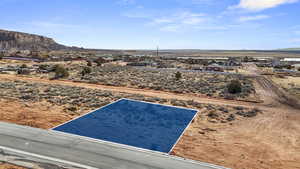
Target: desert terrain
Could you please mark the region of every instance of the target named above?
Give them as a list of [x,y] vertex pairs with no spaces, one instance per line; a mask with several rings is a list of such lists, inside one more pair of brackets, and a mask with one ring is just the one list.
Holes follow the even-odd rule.
[[[82,77],[79,72],[83,67],[82,62],[64,64],[69,70],[70,74],[67,78],[51,79],[54,73],[35,73],[28,75],[6,74],[0,74],[0,120],[3,121],[45,129],[49,129],[121,98],[127,98],[183,107],[193,108],[200,111],[197,116],[173,150],[171,154],[181,157],[215,164],[236,169],[298,169],[300,165],[300,114],[298,109],[286,104],[274,87],[271,82],[254,76],[259,76],[259,69],[253,65],[244,66],[245,74],[235,75],[203,73],[182,73],[182,78],[178,81],[174,79],[174,72],[146,71],[138,69],[115,66],[92,67],[92,73]],[[244,86],[241,94],[235,95],[228,99],[225,85],[234,79],[239,79]],[[29,67],[35,64],[26,62]],[[22,63],[9,63],[3,63],[13,65]]]

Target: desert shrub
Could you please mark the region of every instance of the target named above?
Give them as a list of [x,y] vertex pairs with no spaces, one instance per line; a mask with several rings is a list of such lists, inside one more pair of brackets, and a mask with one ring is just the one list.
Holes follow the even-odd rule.
[[180,80],[182,78],[182,74],[180,72],[176,72],[175,74],[175,78],[176,80]]
[[44,64],[40,64],[42,65],[39,65],[39,69],[42,70],[47,70],[48,66],[49,65]]
[[27,68],[27,65],[25,64],[23,64],[19,67],[22,69]]
[[84,76],[87,74],[90,74],[92,71],[93,70],[89,67],[84,67],[82,71],[81,70],[81,75]]
[[55,65],[55,77],[54,78],[56,79],[61,78],[65,78],[69,76],[69,74],[68,70],[61,65]]
[[57,64],[53,66],[52,65],[51,71],[54,72],[59,68],[57,67],[61,67],[61,65]]
[[73,112],[77,111],[77,108],[73,106],[69,107],[66,109]]
[[216,119],[220,116],[214,111],[210,111],[207,115],[208,117]]
[[233,80],[228,84],[227,89],[229,93],[234,94],[241,93],[242,91],[242,85],[239,80]]
[[30,72],[27,68],[22,68],[18,70],[17,69],[17,74],[23,75],[27,75],[31,73]]

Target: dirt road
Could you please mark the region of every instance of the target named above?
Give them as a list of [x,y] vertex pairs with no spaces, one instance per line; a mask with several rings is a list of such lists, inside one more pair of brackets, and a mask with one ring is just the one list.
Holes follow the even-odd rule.
[[262,110],[268,109],[266,110],[272,109],[272,108],[260,103],[252,103],[243,101],[229,100],[218,98],[212,98],[205,96],[201,95],[187,94],[180,94],[169,92],[153,90],[145,89],[138,89],[125,87],[121,87],[102,85],[96,84],[82,83],[63,80],[55,80],[43,79],[36,77],[18,76],[14,75],[0,74],[0,80],[19,80],[32,82],[49,84],[66,85],[80,87],[88,88],[105,90],[115,92],[121,92],[133,94],[139,94],[152,97],[156,97],[168,99],[191,100],[201,103],[213,104],[218,105],[237,106],[241,106],[249,108],[258,108]]

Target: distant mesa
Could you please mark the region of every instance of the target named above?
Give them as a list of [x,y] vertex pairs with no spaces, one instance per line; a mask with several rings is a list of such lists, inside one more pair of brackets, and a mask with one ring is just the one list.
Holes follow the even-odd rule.
[[38,51],[53,50],[68,50],[72,49],[72,50],[76,49],[80,49],[81,48],[71,47],[67,47],[67,46],[56,43],[53,39],[43,36],[25,33],[12,31],[4,30],[0,29],[0,50],[8,50],[12,49],[21,50],[29,50],[34,51],[34,50]]

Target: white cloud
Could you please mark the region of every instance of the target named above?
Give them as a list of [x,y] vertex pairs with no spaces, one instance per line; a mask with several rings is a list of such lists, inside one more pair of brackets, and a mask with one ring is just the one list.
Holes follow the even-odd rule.
[[240,0],[240,3],[237,5],[229,8],[233,9],[238,8],[249,10],[252,11],[260,11],[265,9],[277,7],[277,6],[285,4],[298,2],[298,0]]
[[187,11],[182,11],[184,12],[180,12],[159,18],[151,18],[151,20],[149,24],[148,25],[156,26],[160,27],[160,30],[170,32],[178,32],[184,28],[189,28],[194,27],[206,21],[207,19],[205,14],[199,13],[194,13]]
[[253,21],[266,19],[271,17],[267,15],[256,15],[254,16],[243,16],[239,17],[238,21],[239,20],[240,22]]
[[205,15],[207,14],[200,13],[196,13],[184,10],[184,11],[177,12],[161,13],[150,12],[142,11],[144,12],[138,11],[134,11],[123,14],[123,16],[125,16],[131,18],[142,18],[146,20],[146,25],[155,27],[159,27],[157,28],[162,31],[173,32],[179,32],[180,30],[187,29],[194,27],[207,21],[209,17]]

